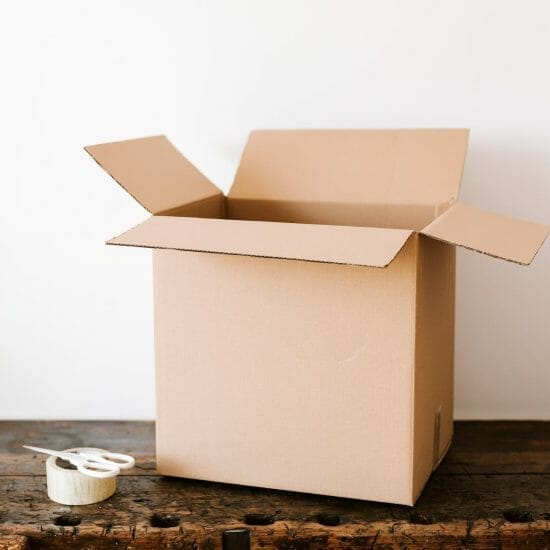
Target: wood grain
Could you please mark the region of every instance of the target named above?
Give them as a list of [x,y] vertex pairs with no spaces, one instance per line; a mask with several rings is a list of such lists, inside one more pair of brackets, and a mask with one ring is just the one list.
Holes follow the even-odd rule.
[[30,546],[28,538],[20,535],[6,535],[4,536],[0,536],[0,550],[29,550]]
[[[2,422],[0,426],[0,535],[27,536],[32,548],[184,548],[207,549],[222,548],[225,530],[225,549],[245,548],[242,533],[227,530],[248,529],[251,548],[304,549],[339,548],[550,548],[550,422],[456,422],[454,443],[446,459],[430,480],[415,508],[351,500],[154,476],[154,429],[152,423],[110,422]],[[117,493],[105,502],[87,506],[60,506],[48,500],[45,489],[44,458],[19,448],[24,443],[55,448],[90,445],[131,453],[138,457],[141,468],[119,478]],[[247,525],[247,521],[261,524],[262,516],[266,525]]]

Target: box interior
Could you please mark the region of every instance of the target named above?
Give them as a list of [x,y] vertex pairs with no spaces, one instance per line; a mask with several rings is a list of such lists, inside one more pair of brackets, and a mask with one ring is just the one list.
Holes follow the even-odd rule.
[[384,204],[351,204],[336,202],[302,202],[276,200],[242,199],[219,195],[210,199],[187,205],[159,214],[180,217],[200,217],[224,219],[265,221],[309,224],[406,229],[420,231],[439,216],[448,205]]
[[[220,196],[208,209],[203,198],[197,204],[155,212],[162,215],[216,217],[229,219],[420,230],[433,221],[458,195],[467,142],[467,130],[339,130],[335,131],[291,130],[256,131],[251,133],[243,153],[228,197]],[[213,185],[209,190],[207,183],[199,178],[197,189],[211,195],[206,200],[211,201],[213,195],[222,195]],[[180,173],[184,171],[180,157],[174,157],[173,163]]]

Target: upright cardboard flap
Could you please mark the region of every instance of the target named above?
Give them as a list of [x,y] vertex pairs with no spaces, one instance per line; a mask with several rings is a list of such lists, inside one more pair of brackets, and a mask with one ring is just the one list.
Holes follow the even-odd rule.
[[110,240],[107,244],[155,248],[279,258],[376,267],[386,267],[399,252],[414,231],[409,230],[297,224],[287,223],[198,218],[186,218],[167,216],[154,216],[121,235]]
[[234,199],[248,199],[281,201],[330,202],[356,204],[440,204],[457,198],[467,149],[468,129],[411,129],[407,130],[273,130],[252,132],[246,146],[229,196]]
[[550,229],[548,226],[491,213],[460,203],[456,203],[424,229],[421,233],[430,237],[503,259],[526,265],[530,264],[548,235]]
[[191,164],[169,141],[164,135],[89,146],[84,148],[96,161],[107,172],[148,211],[154,214],[168,211],[183,205],[205,199],[221,193],[222,192]]

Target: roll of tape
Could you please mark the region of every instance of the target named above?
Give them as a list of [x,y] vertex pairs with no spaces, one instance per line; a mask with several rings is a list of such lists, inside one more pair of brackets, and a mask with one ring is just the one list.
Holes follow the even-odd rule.
[[[58,503],[68,505],[81,505],[97,503],[106,499],[113,495],[116,490],[116,477],[102,478],[97,478],[82,474],[73,466],[54,456],[50,456],[46,462],[47,486],[48,497]],[[64,452],[89,451],[105,452],[101,449],[91,448],[76,448],[67,450]]]

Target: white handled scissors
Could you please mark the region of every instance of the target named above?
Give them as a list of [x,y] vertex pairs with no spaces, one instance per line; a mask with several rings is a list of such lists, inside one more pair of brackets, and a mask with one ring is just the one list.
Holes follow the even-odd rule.
[[79,472],[88,476],[98,478],[105,478],[114,477],[120,474],[120,470],[131,468],[135,465],[135,459],[128,455],[104,451],[83,449],[72,452],[66,451],[59,451],[29,446],[23,445],[27,449],[64,459],[76,467]]

